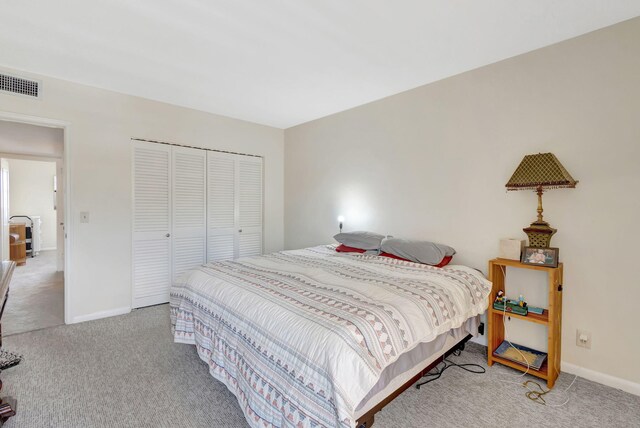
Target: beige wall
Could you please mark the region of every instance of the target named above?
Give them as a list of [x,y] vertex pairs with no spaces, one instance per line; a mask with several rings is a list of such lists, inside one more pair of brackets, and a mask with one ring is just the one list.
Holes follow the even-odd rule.
[[25,155],[32,155],[40,157],[62,158],[63,154],[63,130],[58,128],[53,128],[0,120],[0,153],[11,153]]
[[10,209],[10,216],[17,215],[40,216],[41,220],[41,246],[42,250],[51,249],[56,249],[57,243],[56,211],[54,205],[53,179],[56,174],[56,162],[49,162],[15,159],[9,159],[9,169],[10,177],[9,181]]
[[[486,270],[487,260],[496,256],[500,237],[525,237],[521,229],[535,219],[536,197],[532,192],[505,192],[504,185],[525,154],[552,151],[580,183],[576,189],[551,190],[544,196],[545,218],[559,230],[551,243],[560,248],[561,259],[565,264],[565,280],[562,359],[568,363],[631,381],[640,383],[640,336],[635,319],[640,298],[640,281],[635,270],[638,236],[640,167],[640,18],[431,84],[374,103],[285,130],[285,247],[296,248],[330,242],[337,229],[337,215],[346,215],[345,230],[366,229],[402,237],[428,239],[449,244],[459,250],[455,261]],[[577,327],[593,332],[592,350],[577,348],[575,337]],[[544,299],[533,283],[526,295],[542,305]],[[515,342],[518,326],[508,326]]]
[[[40,76],[32,76],[43,81],[43,97],[40,101],[0,93],[0,112],[10,112],[59,120],[69,123],[67,155],[70,178],[68,189],[71,203],[70,220],[68,225],[70,268],[65,274],[65,291],[69,293],[67,321],[75,321],[114,314],[131,306],[131,137],[180,143],[194,146],[263,155],[265,160],[265,218],[264,234],[266,251],[274,251],[283,248],[283,131],[246,122]],[[90,213],[90,224],[80,224],[79,215],[82,210]],[[5,70],[22,75],[28,74],[10,70]]]

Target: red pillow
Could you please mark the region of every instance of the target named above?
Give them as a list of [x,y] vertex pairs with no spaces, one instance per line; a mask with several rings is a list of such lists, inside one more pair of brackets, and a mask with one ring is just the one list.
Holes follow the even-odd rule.
[[363,253],[367,250],[346,246],[342,244],[337,247],[336,246],[336,251],[339,252],[352,252]]
[[[438,265],[433,265],[433,266],[441,268],[445,266],[450,263],[453,257],[454,256],[445,256]],[[383,252],[378,255],[382,256],[405,261],[411,261],[406,259],[402,258],[390,253]]]

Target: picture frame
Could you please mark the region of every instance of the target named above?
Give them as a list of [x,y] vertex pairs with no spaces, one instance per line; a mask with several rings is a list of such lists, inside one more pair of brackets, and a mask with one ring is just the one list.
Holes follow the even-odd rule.
[[559,248],[547,248],[529,247],[525,247],[522,253],[521,259],[521,263],[536,266],[557,268],[559,261]]

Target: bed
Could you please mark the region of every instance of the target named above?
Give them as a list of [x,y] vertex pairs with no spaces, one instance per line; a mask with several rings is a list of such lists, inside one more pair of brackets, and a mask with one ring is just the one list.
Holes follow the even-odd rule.
[[455,265],[441,268],[373,255],[335,253],[335,246],[327,245],[235,260],[210,263],[187,273],[172,285],[170,300],[171,324],[175,342],[195,345],[199,356],[208,366],[211,375],[225,384],[236,397],[251,427],[369,427],[373,422],[373,415],[444,355],[477,331],[478,316],[486,310],[491,284],[481,273],[468,267]]

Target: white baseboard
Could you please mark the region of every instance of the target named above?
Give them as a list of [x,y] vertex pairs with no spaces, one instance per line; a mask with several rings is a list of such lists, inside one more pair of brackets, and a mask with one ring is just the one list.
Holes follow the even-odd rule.
[[566,362],[562,361],[561,366],[562,372],[573,374],[592,381],[636,395],[640,396],[640,383],[637,383],[589,369]]
[[104,318],[121,315],[127,314],[131,312],[131,307],[121,307],[123,308],[110,309],[112,310],[101,311],[89,314],[77,316],[73,317],[72,324]]
[[[486,331],[485,332],[485,335],[479,335],[470,339],[470,341],[486,347],[487,345],[487,340]],[[485,330],[486,330],[486,323],[485,325]]]
[[40,251],[52,251],[57,250],[57,247],[48,247],[44,248],[41,248]]

